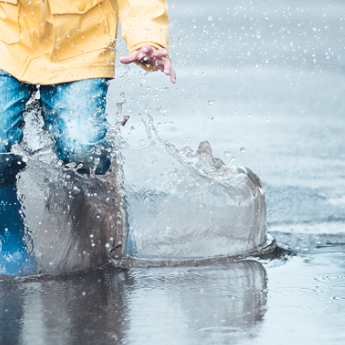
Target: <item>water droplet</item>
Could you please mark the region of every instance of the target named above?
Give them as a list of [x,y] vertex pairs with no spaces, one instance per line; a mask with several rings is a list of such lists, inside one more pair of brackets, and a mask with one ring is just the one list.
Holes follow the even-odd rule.
[[336,296],[334,296],[333,299],[335,300],[339,300],[344,301],[345,299],[345,298],[340,297]]
[[208,100],[208,105],[210,106],[214,104],[214,101],[212,100]]
[[166,113],[167,109],[164,107],[160,107],[156,109],[158,112],[162,113]]
[[246,151],[247,150],[243,147],[241,147],[240,150],[241,153],[245,153]]
[[230,156],[231,152],[229,151],[224,151],[224,153],[226,156]]
[[211,17],[210,15],[207,19],[208,21],[212,21],[213,19],[212,15]]

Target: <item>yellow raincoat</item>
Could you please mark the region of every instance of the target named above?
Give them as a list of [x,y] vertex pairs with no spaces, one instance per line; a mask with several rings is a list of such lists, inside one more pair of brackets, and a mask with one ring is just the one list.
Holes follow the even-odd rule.
[[118,18],[120,18],[123,36],[127,43],[129,52],[149,44],[159,49],[168,47],[168,35],[167,31],[168,19],[166,0],[0,0],[0,68],[22,81],[34,84],[52,84],[92,78],[113,78],[114,74]]

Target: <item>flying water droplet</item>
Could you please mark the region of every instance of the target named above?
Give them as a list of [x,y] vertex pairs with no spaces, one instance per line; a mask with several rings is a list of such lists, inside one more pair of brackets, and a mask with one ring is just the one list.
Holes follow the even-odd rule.
[[158,112],[162,113],[166,113],[167,109],[164,107],[160,107],[156,109]]

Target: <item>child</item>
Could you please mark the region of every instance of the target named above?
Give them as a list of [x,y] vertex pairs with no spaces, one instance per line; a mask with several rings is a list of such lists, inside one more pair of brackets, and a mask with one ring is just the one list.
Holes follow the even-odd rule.
[[[49,132],[56,142],[55,151],[60,160],[65,163],[76,162],[80,167],[79,172],[88,174],[94,168],[96,174],[105,174],[111,164],[107,152],[105,111],[108,80],[114,77],[117,29],[119,17],[121,22],[122,32],[129,49],[129,55],[119,59],[126,64],[134,62],[149,70],[161,70],[170,77],[171,82],[175,83],[176,75],[167,56],[168,38],[168,17],[166,0],[72,0],[68,1],[54,0],[0,0],[0,274],[17,274],[28,268],[32,267],[23,241],[24,227],[19,211],[20,207],[16,195],[16,174],[26,166],[19,156],[10,153],[13,145],[21,142],[23,135],[22,129],[23,113],[27,102],[40,84],[40,100],[43,118]],[[93,166],[97,156],[97,166]]]

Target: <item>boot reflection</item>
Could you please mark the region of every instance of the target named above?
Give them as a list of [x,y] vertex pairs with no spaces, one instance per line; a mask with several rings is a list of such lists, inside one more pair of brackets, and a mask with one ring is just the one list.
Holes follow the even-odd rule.
[[[24,303],[25,299],[23,297],[25,290],[16,282],[12,278],[12,281],[8,281],[5,283],[0,279],[1,283],[0,296],[0,344],[22,344],[21,340],[24,325],[23,320],[24,312],[25,308]],[[11,279],[9,276],[7,279]]]
[[125,331],[128,325],[127,299],[134,281],[127,272],[109,267],[104,267],[100,269],[92,270],[72,274],[49,277],[15,279],[8,277],[1,281],[0,298],[0,344],[106,344],[123,343],[115,341],[125,338]]
[[[51,278],[11,282],[21,287],[13,290],[12,297],[18,294],[18,301],[25,306],[20,313],[11,313],[6,316],[14,325],[20,323],[23,327],[9,330],[14,333],[8,337],[20,337],[23,344],[30,343],[72,344],[76,343],[95,344],[115,343],[120,344],[216,344],[235,343],[254,338],[260,333],[260,327],[265,313],[266,297],[266,272],[260,263],[253,261],[238,262],[201,267],[150,268],[123,270],[109,267]],[[0,309],[4,310],[6,296],[0,291]],[[10,283],[2,282],[4,292]],[[0,322],[0,336],[5,324]]]

